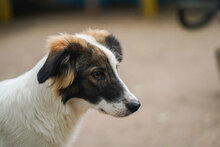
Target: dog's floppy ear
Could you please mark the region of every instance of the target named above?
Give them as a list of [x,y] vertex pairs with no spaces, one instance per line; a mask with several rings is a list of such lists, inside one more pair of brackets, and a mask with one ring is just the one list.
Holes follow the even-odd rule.
[[105,46],[113,52],[117,60],[120,62],[122,61],[123,57],[122,49],[120,44],[118,40],[116,39],[114,35],[110,33],[105,30],[92,29],[88,29],[88,30],[83,32],[83,34],[85,34],[90,35],[94,37],[96,41]]
[[63,35],[54,36],[49,39],[49,54],[47,60],[39,71],[37,75],[38,82],[41,84],[48,80],[49,78],[52,79],[52,86],[55,91],[68,87],[73,81],[76,73],[75,68],[75,63],[77,58],[81,53],[81,52],[85,50],[85,47],[83,47],[83,42],[85,46],[85,43],[78,39],[70,35],[66,35],[61,34]]
[[[73,67],[71,67],[71,59],[70,61],[71,52],[69,49],[65,49],[55,52],[51,52],[48,56],[47,60],[46,61],[40,70],[37,75],[38,81],[40,84],[43,83],[50,78],[53,78],[58,77],[64,75],[70,78],[67,80],[73,80],[74,76],[72,72],[71,74],[71,71]],[[68,83],[66,82],[64,82],[61,84],[61,88],[62,87],[66,85],[64,83]],[[66,80],[66,78],[63,79]]]

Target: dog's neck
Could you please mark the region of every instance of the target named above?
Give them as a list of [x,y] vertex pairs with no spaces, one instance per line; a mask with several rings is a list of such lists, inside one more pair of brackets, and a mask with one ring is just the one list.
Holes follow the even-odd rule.
[[31,119],[27,121],[35,121],[29,123],[31,128],[40,135],[45,136],[50,139],[49,142],[54,143],[54,146],[64,146],[64,143],[67,143],[67,141],[76,135],[75,130],[79,121],[80,121],[83,115],[87,110],[89,108],[89,104],[83,100],[74,98],[64,105],[59,98],[55,98],[50,87],[51,84],[49,80],[42,84],[39,84],[37,80],[37,74],[40,69],[43,65],[46,59],[46,55],[44,58],[40,60],[36,66],[24,75],[17,79],[21,80],[26,81],[23,88],[28,89],[30,94],[25,98],[29,99],[26,101],[29,102],[27,111],[31,113],[25,114],[30,116],[26,117]]

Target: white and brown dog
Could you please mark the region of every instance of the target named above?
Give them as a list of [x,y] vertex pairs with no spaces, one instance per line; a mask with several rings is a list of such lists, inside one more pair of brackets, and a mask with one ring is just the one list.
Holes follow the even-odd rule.
[[89,30],[75,35],[65,34],[60,34],[49,38],[48,42],[49,54],[39,61],[35,67],[26,73],[14,79],[6,80],[0,83],[0,147],[58,147],[69,146],[71,142],[76,137],[77,127],[83,115],[89,108],[93,108],[105,113],[118,117],[124,117],[138,110],[140,104],[136,97],[130,92],[118,75],[117,70],[118,63],[122,60],[122,53],[120,44],[114,36],[103,30]]

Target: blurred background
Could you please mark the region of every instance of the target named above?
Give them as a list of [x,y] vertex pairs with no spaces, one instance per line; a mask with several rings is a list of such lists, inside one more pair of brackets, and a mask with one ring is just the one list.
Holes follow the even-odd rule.
[[141,101],[142,105],[138,112],[126,118],[114,118],[91,110],[84,120],[82,129],[74,145],[76,147],[188,147],[220,147],[220,88],[218,68],[216,59],[220,54],[215,54],[220,45],[220,20],[217,12],[219,9],[219,0],[183,0],[179,1],[169,0],[10,0],[0,0],[0,81],[9,78],[13,78],[31,69],[46,53],[45,44],[45,39],[50,35],[57,34],[57,32],[75,33],[90,28],[94,28],[105,29],[113,33],[120,41],[124,51],[124,60],[119,68],[119,72],[121,77],[130,89]]

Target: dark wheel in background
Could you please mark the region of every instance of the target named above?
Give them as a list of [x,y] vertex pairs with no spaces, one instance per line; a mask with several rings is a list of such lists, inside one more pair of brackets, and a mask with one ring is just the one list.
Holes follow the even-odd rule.
[[177,11],[179,20],[182,25],[186,28],[190,29],[194,29],[199,28],[209,23],[211,20],[215,15],[217,11],[220,7],[220,0],[177,0]]

